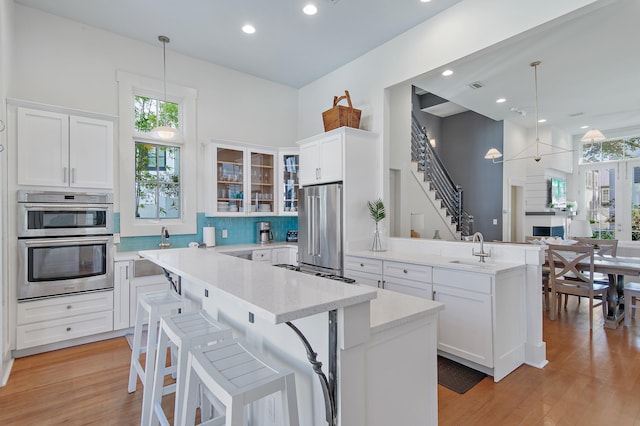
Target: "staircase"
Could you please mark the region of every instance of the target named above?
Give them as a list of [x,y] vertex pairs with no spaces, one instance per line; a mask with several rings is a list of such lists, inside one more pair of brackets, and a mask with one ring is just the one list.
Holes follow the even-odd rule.
[[466,212],[463,207],[463,191],[461,186],[454,183],[446,169],[428,141],[426,128],[421,126],[414,114],[412,114],[411,149],[411,162],[416,164],[416,169],[411,172],[420,185],[429,201],[438,212],[447,226],[456,239],[473,234],[473,217]]

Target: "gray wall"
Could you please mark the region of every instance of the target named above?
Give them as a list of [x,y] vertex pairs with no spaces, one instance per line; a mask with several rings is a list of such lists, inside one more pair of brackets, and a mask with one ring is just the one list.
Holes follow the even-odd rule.
[[[493,146],[503,152],[503,122],[493,120],[471,111],[443,118],[437,117],[419,110],[418,103],[414,97],[414,113],[421,124],[427,128],[427,133],[430,138],[436,138],[436,151],[455,183],[460,184],[463,189],[463,207],[475,218],[475,230],[482,233],[486,241],[502,240],[502,168],[502,164],[494,164],[489,160],[484,159],[485,152]],[[497,223],[493,224],[495,218]]]

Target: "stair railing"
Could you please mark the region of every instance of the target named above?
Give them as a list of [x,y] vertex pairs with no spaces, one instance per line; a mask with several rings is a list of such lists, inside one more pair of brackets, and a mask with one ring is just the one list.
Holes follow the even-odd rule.
[[435,191],[437,199],[441,200],[442,205],[456,226],[456,230],[460,232],[462,236],[468,236],[473,234],[473,217],[466,212],[463,207],[463,191],[462,186],[454,183],[442,162],[429,142],[427,132],[425,127],[421,126],[414,114],[412,114],[411,149],[411,160],[418,163],[418,171],[423,173],[423,178],[425,182],[429,182],[429,189]]

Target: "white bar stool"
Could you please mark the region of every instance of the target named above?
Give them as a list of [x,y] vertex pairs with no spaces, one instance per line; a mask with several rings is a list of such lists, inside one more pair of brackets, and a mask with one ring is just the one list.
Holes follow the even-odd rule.
[[636,305],[637,298],[640,298],[640,283],[634,282],[629,282],[624,285],[624,304],[625,308],[624,325],[628,327],[631,322],[631,318],[635,318],[636,310],[640,308],[640,306]]
[[[190,301],[173,291],[169,290],[167,291],[153,292],[140,295],[138,299],[138,304],[136,314],[136,321],[134,331],[128,388],[129,393],[135,392],[136,388],[137,377],[140,377],[141,382],[145,388],[152,383],[159,323],[162,315],[167,315],[180,309],[184,312],[190,310]],[[144,316],[146,312],[149,315],[146,350],[143,348],[142,341]],[[145,366],[144,369],[140,362],[140,355],[146,351],[146,355]],[[143,401],[148,393],[143,394]]]
[[[188,360],[188,373],[186,377],[186,392],[184,396],[184,407],[178,424],[184,426],[193,425],[198,401],[198,384],[203,386],[205,394],[210,393],[225,406],[226,426],[243,426],[245,406],[266,396],[281,391],[284,426],[299,426],[294,373],[270,365],[251,351],[244,342],[234,340],[221,342],[215,345],[190,350]],[[201,424],[212,425],[222,424],[219,417]]]
[[[163,396],[175,392],[175,403],[174,418],[179,420],[185,386],[185,376],[187,372],[187,356],[190,349],[224,340],[228,340],[232,338],[231,330],[214,319],[202,310],[184,314],[161,317],[159,336],[152,389],[149,389],[152,398],[143,398],[142,417],[141,425],[157,425],[160,421],[161,425],[170,425],[161,405]],[[172,344],[177,347],[177,363],[169,368],[165,367],[167,350]],[[176,370],[176,383],[168,386],[164,386],[164,376]],[[149,390],[145,388],[145,393]]]

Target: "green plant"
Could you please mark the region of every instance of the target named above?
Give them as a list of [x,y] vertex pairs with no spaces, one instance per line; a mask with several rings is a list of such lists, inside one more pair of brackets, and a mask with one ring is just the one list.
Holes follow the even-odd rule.
[[378,199],[374,201],[368,201],[368,205],[370,216],[376,223],[376,224],[382,220],[386,217],[385,208],[382,199]]

